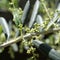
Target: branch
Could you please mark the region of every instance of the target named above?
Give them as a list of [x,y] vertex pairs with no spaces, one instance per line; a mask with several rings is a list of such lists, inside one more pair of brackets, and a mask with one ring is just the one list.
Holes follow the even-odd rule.
[[24,39],[29,38],[30,38],[34,35],[36,34],[33,33],[31,34],[27,34],[22,37],[23,36],[16,37],[18,38],[11,39],[8,41],[0,45],[0,48],[9,46],[10,45],[14,43],[16,43],[20,41],[24,38]]
[[36,36],[42,34],[44,35],[47,34],[55,32],[60,31],[60,28],[56,28],[46,31],[33,33],[29,33],[23,36],[24,37],[20,36],[16,38],[12,39],[11,39],[8,41],[0,45],[0,48],[6,47],[14,43],[16,43],[20,41],[24,38],[25,39],[33,37],[31,36]]

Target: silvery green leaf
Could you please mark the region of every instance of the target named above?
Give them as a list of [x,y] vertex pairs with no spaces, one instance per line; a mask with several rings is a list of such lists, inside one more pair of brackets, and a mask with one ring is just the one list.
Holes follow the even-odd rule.
[[19,31],[16,27],[15,29],[15,34],[16,32],[15,36],[16,38],[19,34]]
[[40,23],[41,28],[38,30],[42,31],[43,27],[42,28],[43,24],[43,20],[41,16],[39,15],[37,15],[36,21],[39,25]]
[[60,17],[57,21],[57,23],[60,23]]
[[30,3],[30,1],[28,0],[24,8],[22,17],[21,20],[23,24],[24,22],[24,21],[26,17],[27,13],[29,9]]
[[12,46],[11,44],[12,48],[16,53],[18,50],[18,48],[17,44],[12,44]]
[[60,4],[59,2],[57,9],[59,12],[60,10]]
[[[60,27],[60,18],[58,18],[57,23]],[[60,10],[60,4],[59,2],[57,9],[59,12]]]
[[36,22],[42,26],[43,24],[43,20],[41,16],[42,15],[37,15]]
[[[16,52],[18,51],[18,48],[17,43],[16,45],[15,43],[11,45],[13,50]],[[19,34],[19,30],[16,28],[14,28],[16,34],[15,35],[16,38]],[[10,20],[9,23],[10,31],[12,28],[12,22]]]
[[[18,51],[18,47],[17,44],[13,44],[11,45],[14,51],[17,52]],[[16,27],[15,29],[15,34],[16,32],[15,36],[16,38],[19,34],[19,31]]]
[[34,5],[32,13],[29,24],[29,28],[31,28],[35,20],[36,16],[38,12],[40,2],[41,1],[37,0],[36,1]]
[[24,46],[24,49],[27,50],[29,49],[29,46]]
[[10,35],[10,31],[8,25],[6,21],[3,17],[0,17],[0,23],[2,26],[4,33],[6,33],[9,39]]
[[12,28],[12,21],[10,21],[8,22],[9,30],[13,29]]

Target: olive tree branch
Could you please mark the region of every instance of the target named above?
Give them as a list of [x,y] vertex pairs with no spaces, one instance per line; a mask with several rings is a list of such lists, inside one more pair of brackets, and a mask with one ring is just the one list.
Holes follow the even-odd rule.
[[56,28],[46,31],[41,32],[29,33],[23,36],[24,37],[20,36],[16,38],[11,39],[8,41],[0,45],[0,48],[6,47],[14,43],[16,43],[20,41],[24,38],[25,39],[33,37],[31,36],[36,36],[42,34],[44,35],[47,34],[55,32],[60,31],[60,28]]

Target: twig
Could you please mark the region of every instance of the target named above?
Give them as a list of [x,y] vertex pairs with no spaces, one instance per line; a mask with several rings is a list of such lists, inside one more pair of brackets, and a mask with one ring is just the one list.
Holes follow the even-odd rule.
[[45,4],[43,2],[42,5],[43,5],[46,12],[50,20],[51,20],[51,16],[50,16],[47,8]]

